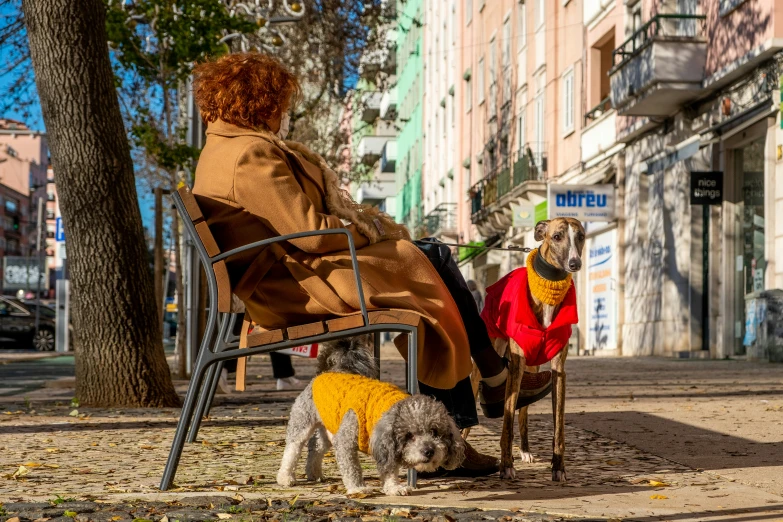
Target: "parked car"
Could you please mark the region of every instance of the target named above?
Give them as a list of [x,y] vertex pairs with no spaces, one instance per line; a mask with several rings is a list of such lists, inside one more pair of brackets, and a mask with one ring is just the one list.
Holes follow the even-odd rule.
[[54,351],[55,345],[56,311],[47,306],[41,304],[39,314],[39,328],[36,333],[35,326],[36,304],[32,302],[21,301],[15,298],[0,295],[0,339],[14,341],[33,348],[39,351]]

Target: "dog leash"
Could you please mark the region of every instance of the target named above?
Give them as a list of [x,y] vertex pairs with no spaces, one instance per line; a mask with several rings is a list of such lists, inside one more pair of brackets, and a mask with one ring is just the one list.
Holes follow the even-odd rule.
[[431,244],[449,246],[453,247],[468,248],[490,250],[494,250],[513,251],[527,253],[531,252],[534,248],[517,246],[501,247],[488,247],[480,245],[475,245],[434,241],[421,239],[417,242]]

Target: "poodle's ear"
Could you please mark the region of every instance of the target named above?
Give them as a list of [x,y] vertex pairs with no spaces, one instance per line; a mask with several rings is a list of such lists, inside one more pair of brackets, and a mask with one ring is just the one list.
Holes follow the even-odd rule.
[[454,421],[450,417],[449,419],[450,431],[448,435],[444,435],[444,438],[450,439],[448,445],[449,451],[445,461],[442,465],[443,468],[449,470],[455,469],[461,465],[465,458],[465,443],[459,430]]
[[402,443],[398,439],[394,432],[394,425],[399,413],[398,414],[399,406],[395,405],[385,413],[374,427],[370,442],[370,450],[373,458],[376,462],[379,473],[383,473],[387,470],[392,471],[398,467],[402,456]]

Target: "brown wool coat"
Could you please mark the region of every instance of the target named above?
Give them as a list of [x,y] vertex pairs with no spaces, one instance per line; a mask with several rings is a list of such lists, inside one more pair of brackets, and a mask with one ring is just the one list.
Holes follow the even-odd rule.
[[[419,380],[435,388],[450,388],[470,374],[471,364],[467,336],[455,302],[427,257],[411,241],[385,238],[394,235],[394,225],[381,216],[384,235],[340,196],[336,177],[320,157],[295,142],[283,142],[269,132],[251,130],[218,121],[208,125],[206,144],[199,159],[193,192],[222,251],[270,237],[310,230],[323,230],[344,227],[342,219],[353,222],[347,226],[355,241],[366,303],[369,309],[388,308],[417,312],[424,320],[419,335]],[[230,261],[228,266],[234,292],[243,300],[252,319],[264,328],[278,328],[352,313],[360,309],[352,271],[347,239],[342,234],[301,239],[256,251]]]

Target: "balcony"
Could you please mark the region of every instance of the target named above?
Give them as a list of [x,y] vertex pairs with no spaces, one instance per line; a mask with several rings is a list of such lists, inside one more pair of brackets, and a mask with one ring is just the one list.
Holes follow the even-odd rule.
[[617,145],[616,126],[617,115],[615,111],[611,108],[610,99],[606,98],[584,116],[584,126],[581,138],[581,146],[582,152],[581,161],[587,163]]
[[371,165],[380,159],[383,152],[384,146],[390,139],[388,136],[379,136],[370,135],[364,136],[359,140],[357,147],[357,154],[360,160],[363,164]]
[[457,234],[457,203],[441,203],[423,218],[421,223],[417,231],[417,235],[421,237],[434,237],[442,240],[444,237],[455,238]]
[[397,45],[397,32],[393,29],[386,29],[383,37],[383,41],[378,43],[376,48],[372,51],[364,53],[360,59],[360,64],[359,68],[361,76],[368,79],[373,79],[378,73],[383,72],[392,74],[396,71]]
[[612,52],[613,66],[609,72],[612,104],[620,116],[634,116],[668,117],[676,113],[684,105],[698,98],[701,93],[707,49],[707,42],[704,37],[705,15],[663,14],[654,17]]
[[380,168],[382,173],[394,173],[395,171],[397,155],[397,142],[393,139],[389,139],[385,144],[383,148],[380,160]]
[[380,118],[387,120],[393,119],[396,117],[397,109],[397,87],[395,86],[383,93],[380,104]]
[[[492,221],[506,227],[510,225],[502,225],[507,221],[501,216],[496,216],[492,220],[492,214],[505,214],[505,210],[510,210],[510,204],[528,190],[545,190],[546,186],[544,180],[547,169],[547,158],[545,153],[532,153],[531,147],[527,146],[513,154],[513,161],[503,163],[469,190],[471,201],[471,219],[474,224],[479,224],[486,221]],[[482,231],[483,236],[488,234]]]
[[358,111],[361,121],[368,123],[373,123],[380,114],[380,108],[382,93],[377,91],[375,92],[367,92],[362,94],[359,103]]
[[[381,207],[385,207],[386,200],[395,196],[397,192],[395,178],[393,174],[381,174],[371,180],[360,183],[356,192],[356,201],[360,203]],[[381,209],[385,211],[390,211],[386,208]]]

